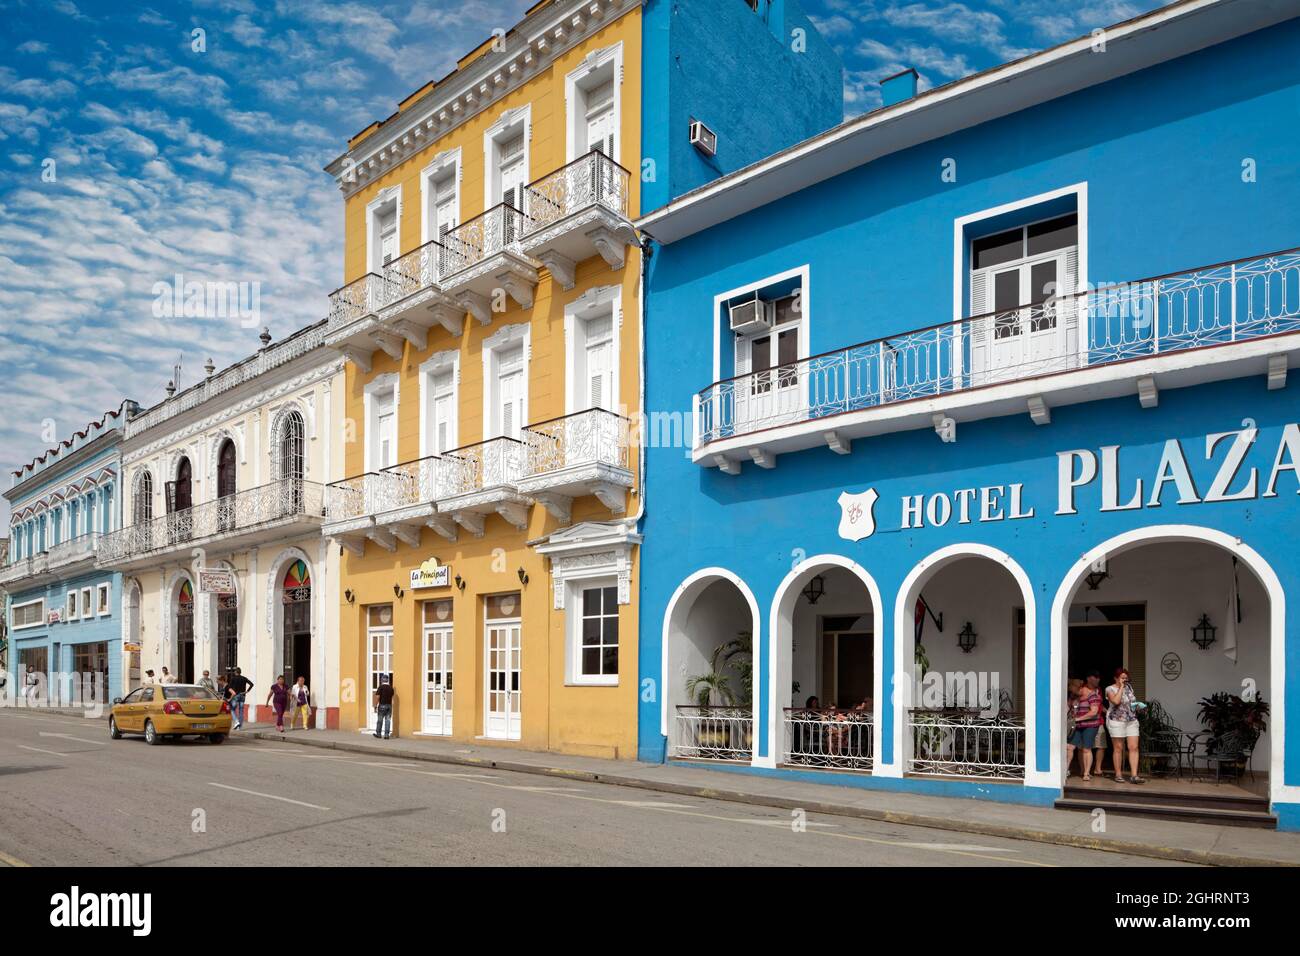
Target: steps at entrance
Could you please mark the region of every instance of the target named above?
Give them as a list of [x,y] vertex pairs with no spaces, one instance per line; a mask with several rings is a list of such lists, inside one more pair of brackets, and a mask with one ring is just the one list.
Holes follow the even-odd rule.
[[1055,802],[1055,808],[1089,812],[1099,807],[1110,813],[1151,816],[1214,824],[1275,829],[1277,820],[1269,811],[1269,803],[1266,798],[1242,794],[1240,790],[1226,794],[1173,792],[1152,789],[1148,785],[1129,785],[1122,790],[1081,785],[1065,787],[1063,797]]

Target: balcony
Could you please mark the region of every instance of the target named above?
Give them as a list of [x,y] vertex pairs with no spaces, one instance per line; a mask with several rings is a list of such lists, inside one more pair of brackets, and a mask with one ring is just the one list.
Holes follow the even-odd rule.
[[325,343],[337,350],[364,372],[370,372],[374,352],[380,348],[396,360],[400,360],[403,352],[403,344],[401,335],[385,327],[377,314],[386,301],[387,287],[384,277],[375,273],[368,273],[358,279],[332,292],[329,297],[330,306],[326,329]]
[[749,709],[732,706],[710,706],[680,705],[676,707],[672,753],[676,758],[746,763],[752,760],[753,732],[753,719]]
[[994,716],[967,711],[910,709],[907,713],[907,733],[911,751],[907,769],[912,775],[972,777],[1023,780],[1025,771],[1025,724],[1023,716],[1000,712]]
[[632,485],[632,473],[628,465],[630,421],[623,417],[599,407],[526,427],[522,434],[525,451],[522,472],[515,486],[519,492],[534,499],[562,522],[569,523],[573,498],[584,495],[594,495],[617,516],[625,512],[627,491]]
[[0,586],[16,591],[21,588],[42,586],[62,577],[78,574],[93,567],[100,539],[99,533],[89,533],[58,543],[45,550],[0,568]]
[[402,477],[385,471],[362,474],[331,483],[325,488],[325,519],[321,529],[325,536],[338,540],[341,545],[355,554],[363,554],[366,540],[373,541],[389,551],[395,551],[396,545],[393,534],[377,525],[376,514],[386,513],[410,503],[410,489]]
[[437,513],[448,516],[467,531],[479,536],[483,535],[485,516],[496,512],[521,531],[526,528],[531,500],[517,490],[525,456],[525,446],[520,440],[504,437],[499,437],[451,451],[441,457],[449,463],[446,478],[446,496],[437,500]]
[[1300,353],[1300,248],[1070,295],[1027,306],[905,332],[715,383],[696,395],[694,461],[735,475],[746,460],[770,469],[779,454],[825,445],[846,454],[854,438],[917,428],[948,429],[960,421],[1027,412],[1036,424],[1050,424],[1051,407],[1137,394],[1143,407],[1156,406],[1160,390],[1258,374],[1267,376],[1269,389],[1283,387],[1288,366]]
[[382,323],[386,330],[400,335],[418,349],[425,349],[427,342],[427,331],[435,325],[442,325],[453,337],[462,334],[465,310],[460,303],[443,293],[439,281],[439,270],[446,260],[445,248],[439,241],[432,240],[394,260],[383,269],[384,289],[379,307]]
[[592,152],[527,186],[524,193],[529,225],[520,246],[524,254],[541,262],[566,290],[574,287],[576,264],[599,254],[612,269],[621,269],[625,263],[625,246],[636,241],[634,230],[628,218],[631,173],[598,151]]
[[98,547],[97,566],[119,570],[133,570],[151,566],[182,553],[187,559],[191,549],[201,547],[217,553],[232,553],[274,541],[281,541],[295,536],[318,533],[324,516],[325,486],[300,479],[284,479],[168,514],[147,522],[126,527],[103,536]]
[[526,228],[527,220],[522,212],[503,202],[441,236],[443,248],[438,273],[442,292],[458,302],[483,325],[489,324],[492,316],[492,293],[499,288],[503,289],[523,308],[531,307],[538,280],[537,262],[520,252],[519,241]]

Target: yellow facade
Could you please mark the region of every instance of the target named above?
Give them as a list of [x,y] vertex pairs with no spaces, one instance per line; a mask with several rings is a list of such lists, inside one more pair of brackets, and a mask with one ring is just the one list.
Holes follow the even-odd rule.
[[[611,521],[611,510],[589,494],[572,501],[571,521],[563,524],[540,504],[529,507],[526,529],[520,530],[495,513],[487,516],[482,537],[461,531],[454,543],[425,527],[416,548],[399,541],[394,552],[369,544],[362,554],[344,553],[341,578],[340,653],[343,684],[342,729],[362,729],[371,718],[369,608],[392,605],[392,672],[395,689],[394,732],[404,737],[423,730],[426,676],[421,618],[422,600],[450,598],[453,603],[452,738],[464,741],[483,739],[485,731],[485,597],[521,592],[520,731],[512,746],[632,759],[636,751],[638,571],[633,549],[628,602],[618,606],[618,679],[613,685],[579,685],[566,680],[566,647],[573,608],[557,609],[549,561],[528,543],[584,521]],[[630,243],[622,269],[612,269],[598,254],[577,264],[574,287],[566,290],[542,268],[531,309],[508,298],[486,326],[468,316],[461,336],[434,325],[423,350],[406,341],[400,361],[376,350],[369,372],[348,362],[345,394],[350,437],[345,453],[346,475],[367,471],[365,386],[383,374],[397,376],[397,462],[421,458],[421,365],[434,353],[455,349],[459,356],[458,443],[464,447],[485,439],[483,342],[506,324],[528,323],[527,421],[536,423],[566,415],[565,307],[595,287],[619,287],[622,316],[615,315],[618,371],[615,409],[635,420],[640,403],[639,248]],[[566,79],[591,52],[620,47],[619,130],[621,164],[635,171],[640,153],[641,31],[639,4],[544,64],[525,82],[348,197],[345,202],[345,283],[372,272],[367,206],[384,190],[401,186],[399,233],[401,254],[421,246],[428,206],[421,199],[421,172],[436,155],[460,148],[459,222],[464,223],[485,210],[485,132],[506,111],[529,107],[528,182],[565,166],[570,148],[570,118],[566,116]],[[465,584],[415,591],[410,588],[410,571],[434,556]],[[639,450],[633,445],[626,456],[633,475],[624,519],[638,515],[641,488]],[[635,220],[639,198],[637,175],[631,175],[627,216]],[[382,124],[368,128],[353,146],[386,136]],[[438,97],[435,84],[402,103],[403,112],[423,96]],[[490,47],[465,60],[467,65],[492,54]]]

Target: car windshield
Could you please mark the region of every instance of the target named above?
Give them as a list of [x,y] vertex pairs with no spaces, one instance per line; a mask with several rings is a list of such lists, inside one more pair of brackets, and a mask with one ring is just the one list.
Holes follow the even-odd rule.
[[202,686],[181,686],[173,685],[162,687],[164,699],[171,700],[218,699],[214,693]]

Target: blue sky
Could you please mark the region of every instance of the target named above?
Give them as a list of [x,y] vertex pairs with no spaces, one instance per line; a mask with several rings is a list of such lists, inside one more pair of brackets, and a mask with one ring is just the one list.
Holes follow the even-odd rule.
[[[51,432],[62,438],[128,396],[148,406],[162,399],[175,362],[181,362],[180,387],[197,382],[209,356],[221,367],[257,349],[259,329],[237,319],[155,318],[155,285],[181,273],[187,280],[259,283],[261,320],[277,339],[325,315],[326,295],[341,282],[342,197],[320,167],[343,150],[347,136],[394,111],[396,102],[428,80],[447,74],[456,59],[497,29],[511,26],[534,0],[199,0],[186,4],[85,0],[0,0],[0,294],[0,464],[6,489],[9,469],[43,452]],[[1156,0],[992,0],[961,2],[879,0],[803,0],[803,5],[844,59],[847,116],[879,106],[878,79],[909,65],[920,71],[923,86],[938,85],[1162,5]],[[203,49],[195,50],[194,29],[203,30]]]

